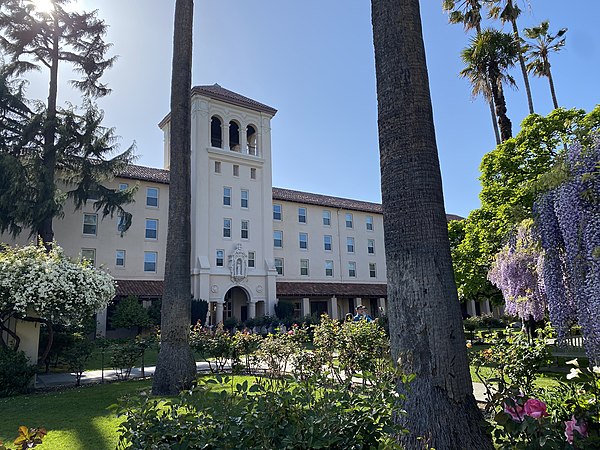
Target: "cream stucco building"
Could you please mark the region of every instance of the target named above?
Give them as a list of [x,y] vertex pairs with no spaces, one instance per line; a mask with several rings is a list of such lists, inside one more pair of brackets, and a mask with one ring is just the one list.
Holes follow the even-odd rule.
[[[356,304],[363,303],[374,316],[385,308],[386,282],[382,210],[379,204],[272,187],[271,144],[271,124],[277,110],[216,85],[195,87],[192,91],[192,250],[192,297],[210,302],[210,323],[217,323],[229,317],[245,320],[259,315],[274,314],[275,303],[284,300],[294,303],[296,315],[301,316],[326,312],[335,319],[353,311]],[[146,301],[161,297],[167,231],[169,176],[169,137],[170,117],[166,116],[159,125],[164,133],[164,170],[132,165],[108,185],[118,190],[136,186],[135,202],[126,208],[134,215],[129,231],[121,233],[118,218],[102,217],[94,210],[92,200],[81,210],[75,211],[72,204],[66,204],[64,217],[56,220],[54,226],[56,239],[69,255],[86,257],[112,274],[118,283],[117,296],[136,295]],[[106,333],[106,310],[98,313],[99,334]],[[476,313],[474,304],[467,304],[467,312],[472,315]],[[489,305],[482,305],[480,312],[489,312]]]

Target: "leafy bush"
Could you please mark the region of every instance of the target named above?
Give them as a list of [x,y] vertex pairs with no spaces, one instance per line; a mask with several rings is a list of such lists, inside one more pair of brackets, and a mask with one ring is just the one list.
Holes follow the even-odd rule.
[[198,322],[204,325],[206,318],[208,311],[208,303],[206,300],[202,300],[194,299],[191,303],[191,323],[194,324]]
[[[394,422],[392,411],[398,400],[393,383],[385,386],[348,388],[341,384],[331,385],[329,378],[316,376],[300,381],[287,378],[275,379],[257,378],[254,383],[245,382],[237,383],[231,377],[203,380],[193,389],[166,403],[146,396],[129,400],[117,411],[126,416],[121,426],[119,448],[124,449],[152,448],[157,449],[187,448],[192,449],[295,449],[400,449],[393,437],[404,431]],[[230,384],[230,389],[217,391],[218,383]]]
[[[17,438],[13,441],[14,448],[18,450],[24,450],[36,447],[38,445],[42,444],[43,440],[47,433],[47,431],[43,428],[29,428],[25,426],[20,426],[18,430],[18,434]],[[8,450],[1,440],[0,442],[0,450]]]
[[152,322],[149,316],[148,311],[139,301],[136,296],[129,296],[124,299],[120,300],[116,306],[114,313],[111,320],[111,326],[114,328],[136,328],[138,334],[140,334],[143,328],[150,326]]
[[112,344],[110,349],[111,353],[111,364],[114,369],[118,379],[121,380],[126,380],[130,378],[131,371],[142,354],[142,350],[138,344],[132,340],[120,340]]
[[212,373],[223,371],[229,360],[236,359],[236,349],[234,340],[231,334],[220,325],[214,330],[204,327],[199,323],[192,328],[190,335],[190,345],[203,359],[209,363],[209,367]]
[[275,306],[275,314],[278,319],[284,319],[293,318],[294,308],[295,310],[294,304],[288,301],[280,300]]
[[76,386],[80,385],[82,375],[91,356],[94,346],[95,345],[84,336],[78,336],[65,354],[64,359],[69,369],[69,371],[75,373],[76,377]]
[[7,397],[27,392],[31,384],[32,379],[36,372],[35,366],[31,365],[24,353],[0,346],[0,397]]

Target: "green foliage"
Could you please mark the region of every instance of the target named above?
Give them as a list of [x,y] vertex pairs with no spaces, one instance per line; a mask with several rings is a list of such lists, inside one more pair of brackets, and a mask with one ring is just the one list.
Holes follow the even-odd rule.
[[15,449],[24,450],[36,447],[38,445],[42,444],[44,438],[47,434],[47,431],[43,428],[29,428],[25,426],[20,426],[18,431],[19,433],[18,437],[14,441]]
[[111,345],[110,349],[111,355],[111,364],[114,369],[118,379],[121,380],[125,380],[129,379],[132,370],[143,353],[143,349],[136,341],[130,340],[126,340],[122,341],[117,341]]
[[116,306],[114,314],[111,320],[111,326],[114,328],[136,328],[139,334],[143,328],[150,326],[152,322],[149,316],[148,311],[140,302],[136,296],[128,296],[127,298],[120,300]]
[[[480,381],[484,384],[487,390],[488,399],[492,400],[495,397],[504,395],[514,386],[518,386],[526,392],[531,392],[533,388],[533,383],[540,368],[548,365],[551,359],[551,353],[546,344],[545,340],[547,331],[541,331],[540,336],[534,339],[533,343],[530,343],[527,334],[520,332],[515,332],[508,327],[504,336],[496,336],[491,347],[480,352],[471,353],[471,363],[475,368],[475,372]],[[481,375],[481,370],[484,366],[492,369],[493,376],[487,379]],[[492,383],[496,383],[496,387],[492,387]]]
[[[119,449],[151,448],[162,449],[184,448],[243,449],[391,449],[400,448],[393,437],[403,432],[394,422],[392,411],[399,400],[394,391],[394,384],[357,386],[350,389],[344,384],[332,384],[328,378],[315,376],[302,381],[286,378],[273,379],[257,378],[254,383],[245,382],[235,383],[233,378],[225,377],[202,381],[193,389],[166,403],[145,396],[137,399],[130,399],[117,410],[126,417],[120,428],[121,433]],[[226,390],[221,388],[221,384],[230,385]]]
[[293,317],[294,309],[294,304],[288,301],[280,300],[275,306],[275,313],[277,318],[282,319],[289,319]]
[[20,352],[0,346],[0,397],[7,397],[27,392],[31,385],[33,377],[36,372],[35,366],[31,365],[23,352]]
[[84,336],[78,335],[75,339],[72,345],[68,347],[67,351],[63,357],[70,372],[76,374],[76,386],[80,385],[82,375],[91,356],[94,346],[95,345]]
[[522,219],[531,218],[533,202],[539,192],[560,183],[565,175],[560,163],[560,156],[564,146],[576,141],[586,140],[595,131],[600,130],[600,105],[592,111],[556,109],[546,117],[535,114],[528,116],[522,123],[518,135],[502,143],[484,157],[480,166],[482,189],[480,194],[481,208],[472,211],[464,221],[448,223],[455,277],[460,299],[490,299],[497,303],[502,301],[500,293],[487,279],[487,274],[495,256],[501,248],[510,233]]
[[[191,303],[191,323],[194,324],[198,322],[202,324],[205,323],[209,305],[206,300],[202,300],[194,299]],[[160,320],[157,324],[158,325],[160,324]]]
[[203,359],[209,363],[209,367],[212,373],[223,371],[228,362],[236,357],[236,349],[234,340],[231,334],[221,324],[214,330],[204,327],[198,323],[191,330],[189,339],[191,348]]

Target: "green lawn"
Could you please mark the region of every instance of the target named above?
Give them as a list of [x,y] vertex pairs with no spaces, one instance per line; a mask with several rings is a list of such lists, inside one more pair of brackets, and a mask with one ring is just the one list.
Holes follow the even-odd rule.
[[[122,421],[107,409],[110,405],[117,403],[118,399],[126,395],[134,395],[151,388],[151,380],[131,381],[89,386],[57,392],[26,395],[0,399],[0,440],[10,444],[17,435],[18,427],[22,425],[29,427],[45,427],[48,432],[43,445],[36,447],[42,450],[115,450],[118,440],[117,428]],[[255,378],[251,376],[235,376],[233,383],[248,381],[252,383]],[[216,384],[211,388],[216,391],[232,389],[230,385],[225,386]]]
[[59,392],[26,395],[9,398],[0,399],[0,440],[11,443],[17,435],[17,430],[20,425],[31,427],[45,427],[49,433],[40,449],[100,450],[115,450],[118,438],[116,433],[120,420],[106,408],[116,402],[119,398],[127,394],[135,394],[151,386],[151,381],[144,380],[83,387]]

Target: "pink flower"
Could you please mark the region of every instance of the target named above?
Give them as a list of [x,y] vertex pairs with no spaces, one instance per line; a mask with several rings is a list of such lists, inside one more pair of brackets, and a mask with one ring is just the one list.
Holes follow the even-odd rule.
[[520,406],[515,400],[514,405],[515,406],[509,406],[506,402],[504,405],[504,412],[510,415],[514,421],[521,422],[523,421],[524,411],[524,410],[523,406]]
[[575,429],[581,437],[588,437],[588,427],[586,423],[582,421],[579,425],[576,418],[573,415],[571,420],[565,422],[565,435],[569,443],[573,444],[574,433]]
[[524,405],[524,413],[529,416],[535,419],[539,419],[542,417],[546,417],[549,415],[546,410],[546,404],[538,399],[532,398],[526,401]]
[[294,333],[294,331],[292,330],[290,330],[286,333],[289,335],[293,335]]

